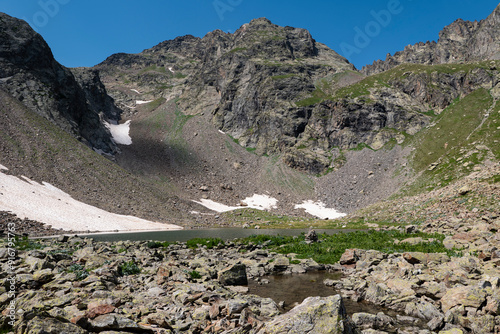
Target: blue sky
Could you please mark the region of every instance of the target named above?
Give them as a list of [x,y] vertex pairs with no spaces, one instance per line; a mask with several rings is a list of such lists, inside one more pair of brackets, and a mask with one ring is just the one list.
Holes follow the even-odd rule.
[[379,59],[385,59],[386,54],[402,50],[406,45],[429,40],[437,40],[439,31],[458,18],[474,21],[486,18],[498,4],[498,0],[366,0],[362,1],[312,0],[305,1],[293,0],[177,0],[143,0],[0,0],[0,11],[28,21],[48,42],[57,60],[67,67],[92,66],[102,61],[112,54],[119,52],[136,53],[169,39],[188,34],[203,37],[207,32],[218,29],[231,33],[254,18],[266,17],[277,25],[307,28],[317,41],[325,44],[347,58],[358,68]]

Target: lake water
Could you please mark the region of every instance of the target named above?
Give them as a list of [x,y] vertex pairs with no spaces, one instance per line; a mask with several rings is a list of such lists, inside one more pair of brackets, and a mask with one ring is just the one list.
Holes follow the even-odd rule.
[[[224,240],[231,240],[237,238],[244,238],[253,235],[270,235],[293,236],[297,236],[303,233],[307,233],[308,229],[253,229],[231,228],[221,228],[217,229],[195,229],[185,230],[163,231],[144,232],[122,233],[96,234],[84,235],[98,241],[123,241],[125,240],[136,241],[155,240],[153,241],[185,242],[194,238],[220,238]],[[315,231],[319,234],[324,233],[331,234],[351,232],[354,230],[342,229],[319,229]]]

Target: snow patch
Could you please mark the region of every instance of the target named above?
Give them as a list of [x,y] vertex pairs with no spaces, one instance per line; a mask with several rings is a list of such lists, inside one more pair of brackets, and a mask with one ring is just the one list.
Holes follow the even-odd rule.
[[136,92],[138,94],[142,94],[142,93],[135,89],[131,89],[131,91]]
[[123,145],[130,145],[132,144],[132,140],[129,134],[131,121],[127,120],[125,123],[121,124],[111,124],[113,123],[104,122],[105,126],[110,130],[112,137],[112,138],[115,142],[115,143]]
[[295,209],[305,209],[306,212],[312,215],[322,219],[334,219],[346,216],[346,214],[338,212],[338,211],[332,208],[327,208],[323,202],[313,202],[311,199],[300,204],[295,205]]
[[[278,200],[267,195],[260,195],[256,194],[251,197],[248,197],[240,202],[244,203],[246,206],[243,207],[253,208],[260,210],[269,210],[273,208],[277,208]],[[202,199],[199,201],[192,201],[203,206],[211,210],[219,213],[224,212],[232,211],[243,208],[240,206],[229,206],[207,199]]]
[[8,168],[0,164],[0,170],[8,170]]
[[168,68],[170,72],[175,73],[173,70],[173,67],[170,67]]
[[261,210],[269,210],[277,207],[278,200],[267,195],[260,195],[256,194],[251,197],[249,197],[242,201],[244,203],[248,205],[248,207],[249,207]]
[[239,209],[242,207],[235,206],[233,207],[229,206],[207,199],[202,199],[199,201],[192,201],[203,206],[213,211],[221,213],[235,210]]
[[141,100],[137,100],[136,103],[138,105],[146,104],[154,101],[152,100],[145,101]]
[[131,216],[114,214],[78,201],[63,191],[47,183],[40,184],[25,177],[20,178],[5,174],[0,172],[0,211],[9,211],[21,218],[26,218],[50,225],[55,229],[85,231],[126,231],[177,230],[183,228],[176,225],[153,222]]
[[220,133],[225,135],[226,133],[221,130],[218,130]]

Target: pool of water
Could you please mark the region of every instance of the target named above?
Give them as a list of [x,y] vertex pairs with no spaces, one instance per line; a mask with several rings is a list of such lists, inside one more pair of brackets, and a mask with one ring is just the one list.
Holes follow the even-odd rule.
[[[237,238],[244,238],[253,235],[270,235],[297,236],[303,233],[307,233],[308,229],[253,229],[231,228],[220,228],[218,229],[198,229],[186,230],[164,231],[143,232],[123,233],[95,234],[84,235],[98,241],[124,241],[126,240],[135,241],[156,240],[154,241],[185,242],[194,238],[220,238],[224,240],[231,240]],[[319,234],[322,233],[332,234],[350,232],[355,230],[341,229],[319,229],[315,231]]]
[[[285,302],[281,312],[287,312],[308,297],[325,297],[340,294],[340,291],[322,284],[325,279],[339,280],[343,274],[339,272],[316,271],[303,274],[292,274],[272,275],[259,278],[259,281],[268,280],[269,284],[261,284],[253,279],[248,282],[249,294],[254,294],[263,297],[273,299],[277,304]],[[343,298],[347,314],[350,316],[355,313],[363,312],[373,314],[382,312],[396,320],[398,316],[398,313],[392,310],[364,301],[356,302],[348,298]],[[411,325],[402,321],[397,321],[394,326],[383,329],[390,333],[396,333],[398,328],[403,328],[409,326],[415,326],[420,329],[424,329],[425,325],[421,322]],[[399,315],[404,316],[404,313]]]

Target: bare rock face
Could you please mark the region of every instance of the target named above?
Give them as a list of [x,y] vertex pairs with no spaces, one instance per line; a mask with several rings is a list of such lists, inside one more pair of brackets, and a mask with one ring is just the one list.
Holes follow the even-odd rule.
[[385,61],[379,60],[363,68],[362,72],[367,75],[370,75],[382,72],[404,63],[425,64],[429,65],[436,64],[458,63],[463,62],[489,60],[496,60],[500,59],[499,23],[500,19],[500,7],[499,5],[488,18],[479,22],[472,22],[459,19],[443,29],[439,35],[439,40],[435,42],[418,43],[414,45],[409,45],[402,51],[397,52],[393,55],[388,54]]
[[106,98],[105,90],[97,75],[82,87],[71,71],[61,65],[55,60],[49,47],[40,35],[33,31],[27,23],[4,14],[0,12],[0,87],[22,102],[28,108],[51,121],[66,131],[72,134],[90,146],[108,153],[114,153],[116,148],[110,137],[109,132],[102,123],[100,117],[101,113],[114,120],[119,119],[119,110],[113,110],[113,101]]

